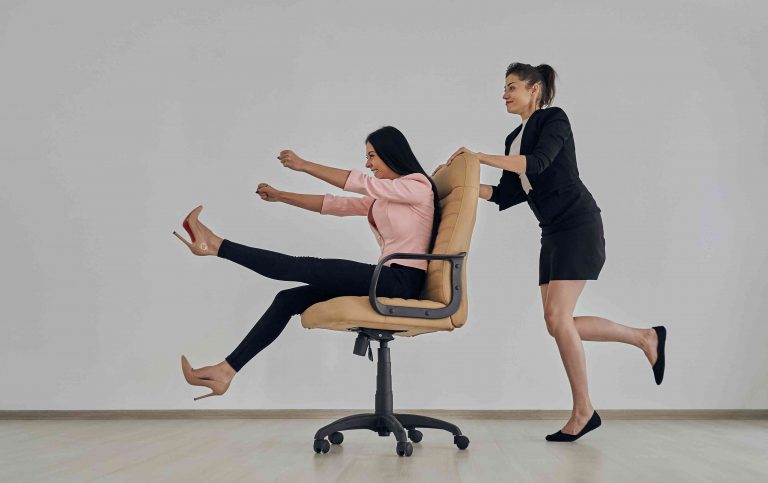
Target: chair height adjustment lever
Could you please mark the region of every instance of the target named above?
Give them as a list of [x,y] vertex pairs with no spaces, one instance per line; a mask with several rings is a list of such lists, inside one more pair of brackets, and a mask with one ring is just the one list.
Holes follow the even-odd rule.
[[373,361],[373,357],[372,352],[370,345],[370,337],[363,333],[361,331],[356,338],[353,353],[357,355],[365,357],[367,355],[370,360]]

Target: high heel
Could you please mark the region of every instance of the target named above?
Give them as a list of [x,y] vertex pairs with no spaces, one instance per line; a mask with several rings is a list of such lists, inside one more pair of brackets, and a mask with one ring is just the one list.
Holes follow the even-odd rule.
[[196,397],[193,399],[196,401],[200,399],[216,395],[217,396],[223,395],[228,389],[230,383],[201,378],[194,375],[191,365],[188,361],[185,356],[181,356],[182,371],[187,382],[191,385],[208,387],[212,391],[211,393]]
[[[195,243],[196,239],[193,233],[189,224],[189,217],[191,213],[184,219],[183,224],[183,226],[188,233],[191,239],[192,243]],[[203,205],[201,205],[197,208],[199,208]]]
[[182,224],[192,240],[191,244],[174,230],[173,233],[179,239],[196,255],[200,256],[209,255],[216,255],[216,250],[210,246],[206,236],[210,230],[208,230],[199,222],[198,217],[204,206],[200,205],[187,215]]

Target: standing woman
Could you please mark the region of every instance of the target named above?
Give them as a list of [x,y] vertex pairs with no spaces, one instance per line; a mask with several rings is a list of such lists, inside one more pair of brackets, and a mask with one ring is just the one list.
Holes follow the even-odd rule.
[[[556,341],[570,384],[573,402],[571,417],[561,430],[545,438],[550,441],[573,441],[601,425],[601,420],[589,398],[585,358],[582,340],[622,342],[641,348],[652,366],[655,382],[660,385],[664,376],[666,330],[664,326],[642,329],[628,327],[597,316],[573,316],[574,309],[588,279],[596,281],[605,261],[605,242],[600,208],[580,178],[577,166],[574,141],[568,117],[560,107],[549,107],[555,95],[555,71],[546,63],[535,67],[529,64],[513,63],[507,68],[503,96],[508,113],[521,116],[522,123],[506,137],[504,156],[475,153],[482,164],[504,170],[498,186],[481,185],[479,197],[498,204],[500,211],[526,201],[539,222],[542,231],[539,264],[539,282],[545,322],[549,333]],[[473,152],[461,147],[451,158],[462,152]]]

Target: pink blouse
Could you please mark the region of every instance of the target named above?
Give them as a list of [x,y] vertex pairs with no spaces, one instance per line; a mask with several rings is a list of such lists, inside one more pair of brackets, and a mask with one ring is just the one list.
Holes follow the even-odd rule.
[[[393,180],[367,176],[358,170],[352,169],[343,188],[344,190],[365,195],[361,197],[336,196],[325,193],[320,213],[338,216],[367,216],[369,224],[381,249],[380,260],[389,254],[398,252],[413,253],[428,253],[431,236],[434,211],[432,186],[429,179],[421,173],[415,173],[403,176]],[[426,270],[428,265],[427,260],[405,260],[393,259],[384,264],[388,266],[393,263],[410,266]]]

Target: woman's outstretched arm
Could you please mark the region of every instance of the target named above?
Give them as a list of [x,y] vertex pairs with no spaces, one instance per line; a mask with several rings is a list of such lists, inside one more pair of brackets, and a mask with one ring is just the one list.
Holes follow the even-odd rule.
[[540,174],[551,165],[558,154],[572,136],[571,127],[566,113],[560,108],[554,107],[546,109],[552,113],[539,129],[538,138],[534,149],[526,155],[518,155],[506,156],[477,153],[480,163],[520,174],[533,175]]
[[514,172],[518,174],[526,173],[527,167],[527,160],[525,155],[514,155],[510,156],[500,155],[493,155],[482,153],[477,153],[480,163],[493,167]]
[[329,183],[339,188],[343,189],[351,170],[346,170],[323,165],[306,160],[300,157],[290,150],[282,150],[278,157],[284,166],[294,170],[304,172]]
[[280,202],[308,210],[320,213],[323,203],[324,195],[305,194],[293,193],[279,190],[265,183],[260,183],[256,192],[263,200],[271,202]]
[[284,203],[311,211],[320,213],[321,211],[324,195],[305,194],[286,192],[280,192],[279,200]]
[[[482,184],[480,184],[479,189],[479,197],[485,200],[495,202],[500,204],[498,197],[498,193],[499,187],[497,186]],[[454,156],[462,151],[460,150],[451,157],[447,163],[439,165],[433,172],[433,176],[441,169],[450,164]]]
[[320,195],[295,193],[278,190],[266,183],[259,183],[257,192],[263,200],[273,202],[280,202],[295,206],[311,211],[320,213],[325,215],[346,216],[366,216],[374,200],[369,197],[357,197],[335,196],[330,194]]
[[514,172],[518,174],[526,173],[527,167],[527,160],[525,155],[514,155],[510,156],[504,155],[491,155],[479,152],[472,151],[465,147],[460,147],[448,160],[445,164],[439,165],[433,173],[433,176],[439,170],[445,166],[450,165],[454,158],[461,153],[467,153],[477,157],[480,163],[493,167],[508,171]]

